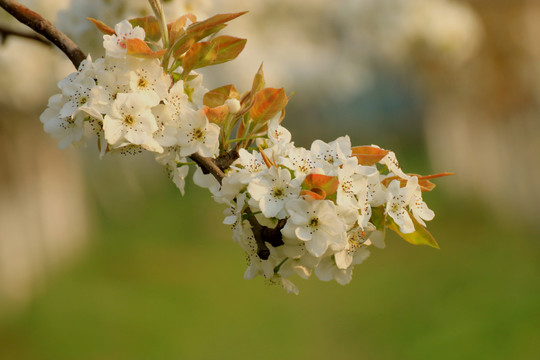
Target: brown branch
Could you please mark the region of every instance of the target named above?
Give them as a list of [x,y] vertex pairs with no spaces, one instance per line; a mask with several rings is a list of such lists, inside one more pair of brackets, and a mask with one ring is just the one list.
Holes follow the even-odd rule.
[[26,7],[12,0],[0,0],[0,7],[4,8],[9,13],[18,20],[46,38],[61,50],[63,51],[77,69],[86,56],[72,40],[59,30],[50,22]]
[[[249,207],[248,206],[244,212],[251,226],[257,246],[257,255],[263,260],[267,260],[270,254],[270,251],[265,243],[268,243],[275,247],[283,245],[281,230],[285,224],[285,220],[280,220],[275,228],[269,228],[260,224]],[[204,173],[209,173],[213,175],[220,184],[225,176],[224,171],[215,163],[219,163],[220,156],[218,159],[213,159],[208,157],[204,157],[197,153],[190,155],[191,159],[202,169]],[[236,155],[233,154],[225,156],[228,160]],[[228,162],[227,168],[231,165]]]
[[18,37],[35,41],[39,42],[44,45],[48,46],[52,46],[53,44],[41,36],[34,34],[23,32],[17,30],[11,29],[1,26],[0,27],[0,41],[3,45],[4,44],[7,38],[7,37],[12,36]]

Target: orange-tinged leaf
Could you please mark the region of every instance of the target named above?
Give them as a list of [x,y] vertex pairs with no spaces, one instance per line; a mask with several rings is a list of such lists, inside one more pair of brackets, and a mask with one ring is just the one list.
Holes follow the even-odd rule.
[[205,94],[203,98],[203,104],[211,108],[219,106],[224,104],[226,100],[233,98],[238,98],[238,92],[234,85],[225,85],[210,91]]
[[247,41],[248,40],[226,35],[215,37],[212,41],[217,47],[217,56],[212,65],[223,63],[234,59],[241,53],[245,46]]
[[115,33],[114,29],[111,28],[102,22],[102,21],[88,17],[86,18],[93,23],[97,28],[100,31],[104,34],[107,35],[114,35]]
[[155,42],[159,41],[161,37],[161,33],[159,23],[157,19],[153,16],[142,17],[134,18],[129,20],[133,27],[138,26],[144,29],[145,33],[145,38],[150,41]]
[[406,234],[402,233],[399,229],[399,227],[390,216],[386,216],[386,224],[388,228],[394,231],[402,238],[408,242],[414,245],[426,245],[437,249],[441,249],[438,244],[432,235],[425,227],[418,223],[418,222],[414,217],[409,214],[413,222],[415,230],[414,232]]
[[198,43],[194,43],[187,52],[184,56],[182,65],[185,73],[186,73],[194,69],[200,68],[206,66],[210,64],[214,61],[217,56],[217,48],[213,43],[209,42],[202,42]]
[[168,24],[169,38],[170,43],[172,44],[183,35],[186,33],[184,27],[189,19],[193,24],[197,20],[194,14],[189,13],[183,15],[173,22]]
[[313,199],[318,200],[322,200],[326,198],[326,194],[323,189],[317,188],[315,188],[311,190],[301,190],[300,194],[301,196],[304,195],[311,196]]
[[[428,175],[424,176],[416,174],[406,174],[412,176],[416,176],[418,179],[418,183],[420,187],[422,192],[432,191],[437,185],[428,180],[432,179],[447,176],[455,175],[454,173],[446,172],[432,175]],[[384,179],[381,183],[387,187],[391,181],[396,180],[400,180],[400,187],[405,187],[408,181],[397,176],[392,176],[394,177],[389,177]]]
[[263,160],[268,168],[269,168],[275,165],[268,157],[264,152],[262,148],[259,146],[258,145],[259,151],[260,153],[263,159]]
[[221,26],[230,21],[248,12],[246,11],[242,12],[222,14],[218,14],[202,21],[191,24],[185,32],[192,33],[196,33],[200,34],[207,33],[209,34],[206,36],[218,31],[209,32],[209,30],[212,30],[218,27],[222,28]]
[[302,188],[314,191],[315,189],[319,189],[324,190],[325,194],[329,196],[336,193],[339,183],[338,177],[333,176],[329,176],[321,174],[310,174],[306,176],[302,185]]
[[284,109],[288,101],[287,97],[283,88],[279,89],[269,88],[265,88],[254,95],[251,109],[249,113],[252,119],[256,122],[263,123],[269,120]]
[[352,147],[352,156],[356,156],[360,165],[369,166],[377,164],[381,160],[389,153],[389,150],[385,150],[374,146],[359,146],[355,147]]
[[212,108],[205,106],[203,108],[206,115],[209,121],[218,125],[220,125],[226,120],[228,115],[229,115],[229,109],[227,105],[220,105],[222,106],[212,107]]
[[256,93],[264,88],[265,84],[263,69],[263,65],[262,62],[257,72],[254,77],[253,84],[252,82],[251,94],[255,94]]
[[154,52],[150,48],[143,40],[138,39],[134,38],[135,39],[126,39],[126,44],[127,54],[132,56],[144,58],[159,58],[163,56],[166,51],[165,49],[159,50]]

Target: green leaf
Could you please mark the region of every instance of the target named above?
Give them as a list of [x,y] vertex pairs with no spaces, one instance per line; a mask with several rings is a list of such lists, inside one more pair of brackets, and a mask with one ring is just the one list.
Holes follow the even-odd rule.
[[432,235],[425,227],[418,223],[418,222],[414,217],[409,215],[414,223],[415,231],[407,234],[402,233],[399,229],[399,227],[390,216],[386,216],[386,226],[390,229],[394,231],[402,238],[408,242],[414,245],[426,245],[437,249],[441,249],[438,244]]
[[262,62],[255,76],[253,81],[251,90],[251,94],[254,94],[258,92],[264,88],[265,84],[265,82],[263,70],[263,65]]
[[138,26],[144,29],[146,37],[145,38],[149,41],[156,42],[160,40],[161,36],[160,26],[158,20],[153,16],[142,17],[134,18],[129,20],[133,27]]
[[377,230],[385,232],[385,227],[386,219],[385,208],[384,206],[381,206],[377,207],[372,207],[372,214],[370,220],[371,223],[375,226]]

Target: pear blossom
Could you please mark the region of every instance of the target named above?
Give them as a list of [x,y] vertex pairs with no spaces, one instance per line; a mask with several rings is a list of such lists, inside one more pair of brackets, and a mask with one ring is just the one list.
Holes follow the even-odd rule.
[[308,201],[301,199],[288,201],[286,207],[287,211],[290,216],[282,232],[287,237],[296,237],[300,240],[304,241],[307,251],[314,256],[319,257],[323,255],[329,247],[333,250],[341,250],[346,247],[345,229],[345,225],[341,219],[337,216],[335,205],[331,201],[325,200],[318,200]]
[[388,187],[387,202],[385,212],[387,214],[391,217],[399,227],[401,232],[405,234],[414,232],[415,230],[414,225],[406,209],[406,207],[412,199],[414,188],[408,185],[410,184],[414,185],[414,183],[408,183],[406,187],[401,188],[399,180],[392,180]]
[[339,183],[337,191],[337,204],[357,208],[358,206],[358,201],[355,195],[367,187],[367,179],[366,177],[356,173],[358,166],[358,160],[354,157],[345,159],[341,168],[338,168],[337,173]]
[[127,94],[119,93],[113,104],[110,113],[106,115],[103,120],[103,125],[105,137],[110,144],[115,147],[121,147],[130,144],[139,145],[151,151],[162,153],[163,149],[156,140],[153,139],[152,135],[158,128],[155,117],[152,113],[151,108],[159,103],[159,98],[155,92],[147,91]]
[[137,25],[134,29],[131,23],[127,20],[123,20],[123,21],[115,25],[115,35],[103,35],[103,46],[106,52],[106,56],[111,57],[118,58],[122,58],[126,56],[126,39],[136,39],[145,40],[145,30]]
[[418,178],[414,175],[409,181],[414,188],[415,183],[416,184],[415,188],[409,204],[409,207],[414,217],[421,225],[426,226],[424,220],[429,221],[434,218],[435,214],[432,210],[428,208],[427,204],[423,201],[422,196],[421,188],[418,184]]
[[80,141],[84,133],[83,120],[81,117],[63,116],[60,115],[62,109],[66,103],[66,98],[61,95],[63,94],[56,94],[49,98],[48,107],[40,116],[40,121],[43,123],[45,132],[51,135],[51,136],[59,141],[58,145],[60,149],[64,149],[72,143]]
[[180,116],[181,123],[178,138],[178,143],[181,147],[180,155],[184,156],[188,156],[194,153],[198,153],[203,156],[211,157],[217,152],[219,144],[218,140],[220,129],[218,125],[209,122],[203,110],[196,111],[186,107]]
[[291,173],[285,169],[272,166],[264,175],[254,179],[248,186],[247,190],[251,196],[254,204],[261,210],[264,215],[269,218],[274,217],[281,219],[286,218],[285,205],[288,201],[296,198],[300,192],[300,181],[291,178]]
[[166,74],[164,72],[157,59],[138,59],[129,57],[128,61],[129,77],[129,85],[131,91],[153,91],[161,98],[165,98],[168,94],[170,86],[171,88],[172,79]]

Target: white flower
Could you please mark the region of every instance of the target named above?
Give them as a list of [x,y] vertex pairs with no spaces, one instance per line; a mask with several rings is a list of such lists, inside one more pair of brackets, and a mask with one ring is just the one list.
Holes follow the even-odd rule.
[[115,26],[115,35],[103,35],[103,46],[106,51],[106,56],[111,57],[121,58],[125,57],[127,52],[126,47],[126,39],[136,39],[145,40],[145,34],[144,29],[138,26],[134,28],[128,20],[124,20]]
[[344,160],[341,168],[338,168],[337,173],[339,183],[337,191],[337,199],[336,203],[339,205],[348,206],[355,208],[358,208],[358,202],[355,195],[366,188],[368,179],[366,177],[356,173],[358,168],[357,158],[352,157]]
[[130,89],[133,91],[155,91],[161,99],[166,97],[172,82],[172,80],[169,75],[165,74],[157,59],[147,59],[129,58],[127,62],[131,71],[129,73],[129,79]]
[[206,92],[208,92],[208,89],[204,87],[202,83],[203,79],[203,75],[195,73],[196,72],[191,72],[192,75],[198,75],[194,79],[190,81],[184,82],[184,90],[187,96],[188,96],[188,100],[190,104],[193,108],[197,110],[203,108],[203,97]]
[[58,83],[58,87],[62,90],[62,94],[65,96],[66,102],[60,111],[60,117],[66,117],[71,116],[76,110],[85,105],[88,106],[90,102],[90,96],[92,89],[96,86],[94,79],[90,77],[82,75],[78,73],[73,73],[62,80]]
[[397,159],[394,152],[390,151],[380,162],[381,163],[385,165],[386,165],[390,172],[399,177],[403,179],[410,179],[410,176],[406,175],[401,169],[399,166]]
[[247,189],[256,205],[267,218],[276,217],[280,219],[286,218],[285,205],[288,201],[297,198],[300,191],[300,183],[297,179],[291,180],[291,174],[287,169],[279,168],[273,166],[263,175],[250,182]]
[[279,116],[276,116],[268,122],[268,128],[267,135],[268,133],[268,138],[273,145],[285,145],[291,142],[291,133],[285,128],[279,124]]
[[311,148],[314,158],[321,162],[320,166],[324,169],[327,175],[336,175],[329,170],[329,167],[334,169],[338,166],[342,164],[342,159],[350,157],[352,155],[350,138],[347,136],[343,136],[329,143],[326,143],[320,140],[316,140],[312,143]]
[[159,104],[152,108],[152,112],[155,118],[158,129],[153,133],[153,137],[161,146],[165,147],[169,147],[174,146],[178,144],[177,140],[179,128],[179,123],[178,119],[172,116],[169,111],[169,107],[164,104]]
[[233,176],[235,180],[243,184],[247,184],[251,182],[251,180],[260,174],[263,170],[267,169],[267,168],[259,151],[253,151],[253,153],[249,153],[246,149],[241,148],[239,151],[239,158],[230,166],[234,171],[227,173],[227,176]]
[[414,217],[421,225],[426,226],[424,220],[429,221],[434,218],[435,214],[432,210],[428,208],[427,204],[423,201],[421,188],[418,184],[418,178],[413,175],[409,181],[414,188],[412,197],[410,202],[409,207]]
[[188,97],[184,90],[184,85],[183,81],[179,80],[171,87],[164,101],[169,106],[170,110],[169,110],[173,116],[180,116],[181,111],[188,106],[189,102]]
[[44,131],[59,141],[58,145],[60,149],[64,149],[72,143],[80,141],[84,132],[83,121],[83,117],[77,116],[60,116],[61,109],[66,105],[66,100],[60,93],[52,96],[49,100],[47,109],[41,114],[40,119],[44,126]]
[[153,139],[152,135],[158,128],[154,115],[152,113],[151,108],[159,103],[159,98],[155,92],[148,91],[128,94],[119,93],[113,104],[110,113],[104,116],[103,125],[105,133],[105,137],[110,144],[115,147],[120,147],[129,144],[140,145],[146,149],[152,151],[159,152],[163,151],[162,147]]
[[353,265],[359,264],[369,256],[369,252],[365,247],[372,243],[368,241],[372,232],[376,230],[375,226],[373,224],[369,224],[363,229],[356,227],[352,229],[348,232],[348,243],[345,249],[336,253],[334,257],[336,265],[339,269],[346,269]]
[[406,209],[406,208],[413,196],[414,187],[409,185],[409,181],[406,187],[401,188],[399,180],[393,180],[389,185],[387,189],[387,201],[385,213],[391,216],[394,221],[399,227],[401,232],[405,234],[414,232],[415,230],[414,225]]
[[182,113],[180,119],[181,123],[178,135],[178,143],[181,147],[180,155],[184,156],[188,156],[195,153],[208,157],[214,156],[218,150],[219,144],[219,136],[220,130],[219,126],[208,121],[203,110],[196,111],[186,107]]
[[335,205],[330,200],[317,200],[309,201],[301,199],[288,201],[286,205],[287,213],[290,215],[285,226],[282,230],[283,235],[290,238],[295,237],[305,242],[306,250],[315,257],[320,257],[326,252],[329,247],[334,251],[342,250],[346,245],[346,228],[344,222],[338,217]]
[[312,156],[312,153],[304,148],[300,148],[292,147],[288,152],[286,157],[281,159],[281,163],[285,166],[294,171],[295,178],[299,178],[302,182],[306,176],[312,172],[316,168],[315,163]]

